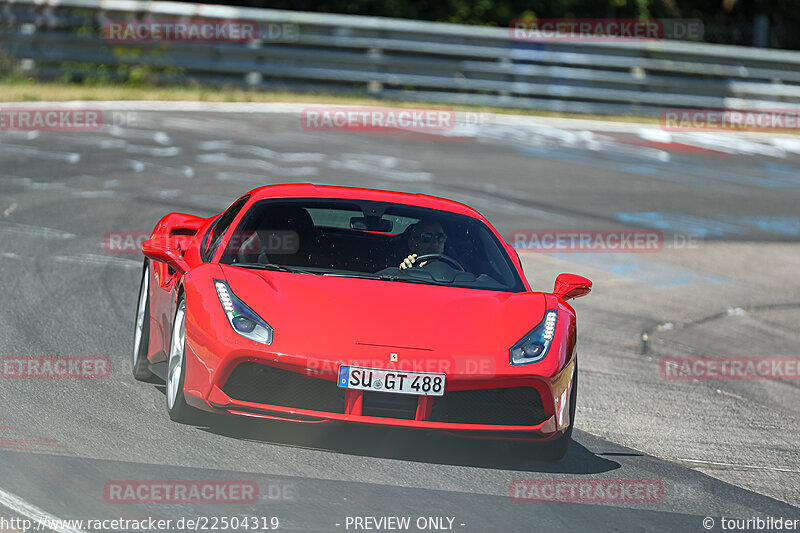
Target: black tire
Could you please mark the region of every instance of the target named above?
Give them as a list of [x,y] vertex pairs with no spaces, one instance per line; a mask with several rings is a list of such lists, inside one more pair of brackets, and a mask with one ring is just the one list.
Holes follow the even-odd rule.
[[[135,319],[135,324],[132,369],[133,376],[136,380],[145,381],[150,381],[154,378],[154,374],[149,370],[149,363],[147,357],[148,353],[149,341],[150,312],[149,307],[149,267],[145,259],[143,271],[137,302],[137,307]],[[143,305],[141,332],[139,336],[138,347],[136,338],[139,325],[140,312]],[[144,302],[142,298],[142,291],[145,290]]]
[[[180,332],[183,338],[176,340],[175,336],[176,330],[176,321],[180,319],[183,322],[185,313],[185,300],[182,296],[178,302],[175,318],[173,318],[173,325],[170,346],[167,375],[166,406],[170,419],[176,422],[190,424],[198,420],[200,411],[191,406],[186,402],[184,394],[184,389],[186,370],[185,343],[185,337],[183,331]],[[170,379],[172,378],[171,365],[174,343],[180,342],[181,355],[180,370],[180,377],[173,405],[170,407]]]
[[575,418],[578,382],[578,369],[576,360],[574,371],[572,389],[570,396],[569,414],[570,418],[569,424],[564,434],[556,440],[541,444],[541,455],[545,460],[556,462],[561,460],[565,455],[569,447],[573,430]]

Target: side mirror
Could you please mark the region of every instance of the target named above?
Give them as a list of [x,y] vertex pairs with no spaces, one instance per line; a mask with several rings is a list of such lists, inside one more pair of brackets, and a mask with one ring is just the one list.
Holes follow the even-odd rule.
[[142,252],[148,258],[155,261],[167,264],[182,275],[189,270],[188,265],[184,259],[179,245],[177,241],[168,241],[164,239],[157,238],[147,240],[142,243]]
[[588,279],[579,275],[563,273],[557,276],[554,286],[553,294],[565,300],[576,298],[584,296],[590,292],[592,288],[592,282]]

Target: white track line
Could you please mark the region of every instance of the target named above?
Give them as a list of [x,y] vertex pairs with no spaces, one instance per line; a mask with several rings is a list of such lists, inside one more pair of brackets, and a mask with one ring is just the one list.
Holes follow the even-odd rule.
[[63,152],[51,151],[23,145],[16,145],[4,143],[0,145],[0,150],[8,152],[12,152],[16,155],[25,155],[40,159],[65,161],[72,164],[77,163],[81,160],[80,154],[73,152]]
[[0,224],[0,232],[13,233],[23,235],[30,237],[39,237],[51,239],[61,239],[65,240],[75,238],[75,234],[51,228],[2,221]]
[[682,458],[678,458],[677,461],[687,462],[702,465],[725,466],[749,469],[764,470],[781,472],[792,473],[800,473],[800,470],[796,470],[765,466],[748,465],[710,461],[706,461]]
[[116,266],[133,269],[141,269],[141,261],[129,259],[84,253],[71,256],[53,256],[54,261],[82,264],[92,266]]
[[[63,521],[56,517],[29,503],[19,497],[0,488],[0,505],[5,507],[38,523],[41,523],[49,527],[45,528],[60,533],[84,533],[83,530],[66,527],[58,527],[63,525]],[[33,529],[36,529],[35,524]]]
[[[345,108],[392,107],[384,105],[305,103],[293,103],[271,102],[253,103],[177,101],[68,101],[46,102],[24,102],[25,108],[29,108],[61,106],[66,108],[75,107],[89,107],[104,110],[144,111],[246,113],[259,113],[298,114],[304,109],[310,107]],[[659,128],[658,123],[626,122],[580,118],[559,118],[542,116],[468,112],[457,111],[456,120],[468,113],[480,116],[492,124],[534,124],[560,127],[566,129],[583,129],[597,131],[636,133],[642,127]],[[772,139],[777,137],[797,140],[796,135],[790,133],[725,131],[730,137],[748,138],[746,137]],[[18,106],[21,102],[0,102],[0,108]],[[112,134],[133,131],[114,126]],[[169,144],[168,136],[154,139],[161,144]],[[439,109],[449,109],[447,105],[440,105]]]

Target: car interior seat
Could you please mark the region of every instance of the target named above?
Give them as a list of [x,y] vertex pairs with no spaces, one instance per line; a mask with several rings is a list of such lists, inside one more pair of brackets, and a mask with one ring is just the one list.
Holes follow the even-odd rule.
[[[251,227],[245,229],[246,233],[255,233],[255,246],[249,238],[243,242],[239,250],[237,259],[239,263],[273,263],[294,266],[312,266],[315,247],[316,233],[312,218],[304,208],[289,206],[265,207],[266,214]],[[288,231],[295,232],[297,241],[288,240],[297,245],[284,249],[258,240],[258,233],[279,236]]]

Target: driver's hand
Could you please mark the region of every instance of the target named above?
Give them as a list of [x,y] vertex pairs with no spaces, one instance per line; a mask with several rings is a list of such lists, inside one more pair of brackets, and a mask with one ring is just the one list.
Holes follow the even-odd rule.
[[[399,268],[404,269],[411,268],[414,264],[417,258],[417,254],[411,254],[400,264]],[[424,267],[429,261],[424,261],[416,265],[420,267]]]
[[417,254],[409,254],[411,255],[407,256],[399,266],[400,269],[406,269],[411,268],[416,260]]

